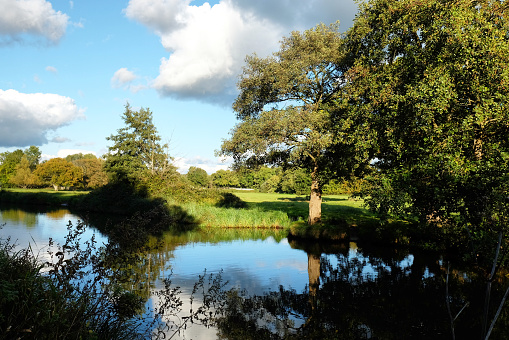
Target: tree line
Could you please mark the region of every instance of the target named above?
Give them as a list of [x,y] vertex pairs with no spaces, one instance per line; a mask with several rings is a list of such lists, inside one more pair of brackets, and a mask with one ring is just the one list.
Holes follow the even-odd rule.
[[49,160],[41,162],[41,150],[36,146],[31,146],[24,150],[18,149],[11,152],[6,152],[0,153],[0,186],[5,187],[37,188],[51,186],[56,190],[68,189],[72,188],[77,189],[93,189],[107,184],[107,175],[103,168],[104,161],[92,154],[84,154],[80,153],[66,156],[65,158],[53,158]]

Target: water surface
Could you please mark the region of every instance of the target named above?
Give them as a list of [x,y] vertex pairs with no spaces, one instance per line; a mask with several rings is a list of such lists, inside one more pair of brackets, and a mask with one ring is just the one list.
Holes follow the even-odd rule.
[[[476,271],[472,271],[440,254],[419,252],[389,247],[375,247],[354,243],[326,245],[299,244],[277,234],[266,233],[259,235],[220,238],[216,235],[184,236],[164,235],[162,244],[142,255],[130,287],[146,297],[148,306],[157,307],[158,300],[153,293],[163,288],[163,279],[171,275],[172,285],[181,287],[181,297],[184,303],[184,314],[188,311],[191,292],[199,275],[221,273],[223,282],[228,282],[226,289],[239,289],[238,295],[232,295],[227,302],[230,307],[223,316],[218,328],[192,327],[179,336],[189,339],[214,339],[219,334],[224,338],[265,338],[269,331],[280,335],[293,334],[301,338],[313,338],[362,339],[366,338],[391,339],[419,338],[424,339],[451,339],[453,331],[457,338],[480,338],[483,318],[485,283]],[[57,242],[63,242],[69,221],[75,226],[79,218],[65,209],[38,211],[4,207],[0,209],[0,238],[9,237],[21,247],[31,246],[34,251],[43,253],[50,237]],[[490,322],[502,298],[506,282],[501,278],[492,286],[492,301],[489,306]],[[505,339],[509,335],[506,330],[509,325],[507,305],[496,323],[491,339]],[[107,238],[91,227],[85,236],[90,238],[93,232],[101,243]],[[452,324],[451,321],[465,305],[468,305]],[[234,308],[240,300],[244,303],[244,309]],[[164,320],[169,323],[177,320]]]

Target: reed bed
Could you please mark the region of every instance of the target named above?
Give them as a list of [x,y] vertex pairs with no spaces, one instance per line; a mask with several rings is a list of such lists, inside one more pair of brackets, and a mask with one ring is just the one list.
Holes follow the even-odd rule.
[[243,209],[216,207],[211,205],[195,203],[188,203],[182,206],[187,213],[195,218],[200,227],[244,228],[255,228],[259,227],[270,228],[289,228],[292,222],[287,213],[282,211],[266,210],[258,208]]

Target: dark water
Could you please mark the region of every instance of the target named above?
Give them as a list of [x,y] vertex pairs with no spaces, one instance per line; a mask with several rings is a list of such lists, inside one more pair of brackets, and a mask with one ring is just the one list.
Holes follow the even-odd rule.
[[[238,231],[221,234],[164,235],[163,242],[149,252],[142,254],[136,277],[132,279],[131,287],[147,299],[147,306],[156,307],[160,301],[154,293],[164,288],[163,279],[171,275],[172,285],[181,287],[180,297],[184,303],[182,317],[190,310],[189,299],[199,275],[221,273],[227,289],[237,289],[226,298],[226,310],[215,328],[194,325],[174,338],[200,339],[223,338],[228,339],[300,338],[307,339],[452,339],[454,334],[457,339],[480,339],[483,327],[488,329],[507,287],[507,280],[502,276],[493,281],[487,319],[483,318],[486,285],[482,271],[474,271],[440,254],[418,252],[401,249],[373,247],[352,242],[334,245],[302,244],[288,241],[283,235],[269,232],[250,233]],[[61,243],[67,233],[66,226],[70,220],[74,225],[79,218],[64,209],[44,211],[32,211],[2,208],[0,212],[0,238],[9,237],[21,247],[30,246],[44,258],[49,236]],[[490,339],[509,339],[509,307],[507,302],[494,326]],[[173,317],[165,320],[168,324],[182,322]],[[106,237],[95,231],[100,242],[106,242]],[[88,238],[94,232],[93,228],[86,233]]]

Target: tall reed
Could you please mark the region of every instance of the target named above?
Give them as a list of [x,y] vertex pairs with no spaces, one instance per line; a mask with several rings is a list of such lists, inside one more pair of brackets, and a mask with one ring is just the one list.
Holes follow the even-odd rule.
[[291,220],[285,212],[279,211],[268,211],[257,208],[246,209],[226,208],[213,206],[208,204],[192,203],[185,203],[182,207],[187,213],[195,218],[199,226],[204,227],[221,227],[225,228],[242,227],[255,227],[278,228],[288,228],[291,224]]

